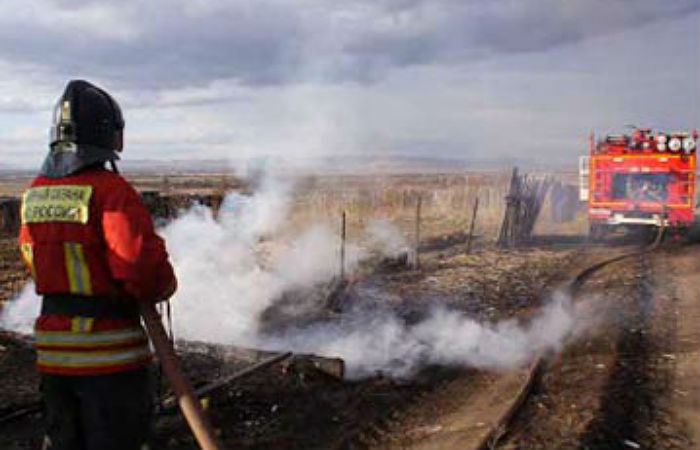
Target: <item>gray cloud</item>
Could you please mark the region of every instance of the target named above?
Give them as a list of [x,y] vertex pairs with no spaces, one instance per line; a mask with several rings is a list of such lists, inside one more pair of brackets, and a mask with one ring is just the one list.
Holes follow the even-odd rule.
[[380,13],[388,23],[381,27],[370,25],[344,47],[344,51],[357,62],[356,66],[386,67],[433,63],[452,64],[505,53],[540,51],[594,37],[642,26],[658,20],[689,14],[700,9],[700,4],[693,0],[660,1],[656,0],[540,0],[536,1],[514,0],[455,1],[441,1],[438,8],[435,2],[406,2],[403,6],[385,10]]
[[5,162],[27,163],[45,150],[51,108],[68,78],[84,77],[109,90],[125,109],[129,156],[171,158],[174,152],[184,157],[315,156],[332,154],[399,154],[497,158],[521,155],[566,160],[579,153],[589,130],[617,132],[625,122],[684,130],[697,126],[700,111],[697,103],[700,41],[696,30],[700,7],[694,0],[348,0],[328,2],[313,0],[144,0],[101,2],[82,0],[30,2],[0,1],[0,143]]
[[[145,1],[114,3],[116,7],[105,6],[101,3],[71,1],[72,11],[64,1],[52,11],[36,11],[38,15],[47,14],[45,19],[27,21],[17,20],[17,16],[7,18],[0,29],[0,57],[8,61],[34,64],[41,70],[66,75],[88,73],[128,87],[137,84],[140,88],[197,85],[221,78],[235,78],[246,84],[282,83],[297,64],[295,47],[299,41],[300,21],[294,9],[275,4],[236,2],[225,8],[208,11],[203,8],[188,10],[185,2]],[[69,21],[63,22],[62,14],[68,14]],[[58,23],[51,18],[50,14],[57,14]]]
[[83,0],[49,1],[43,9],[32,8],[25,2],[7,2],[0,9],[0,58],[6,61],[33,65],[37,70],[63,77],[85,74],[103,79],[120,88],[157,89],[205,85],[215,80],[230,79],[249,86],[283,84],[308,81],[377,81],[390,69],[416,65],[461,63],[497,54],[540,50],[699,10],[697,0],[529,0],[393,0],[382,2],[363,0],[321,3],[310,0],[293,3],[280,0],[215,2],[175,0],[137,0],[126,2],[98,2]]
[[537,2],[534,8],[530,2],[522,2],[515,0],[504,0],[491,3],[490,12],[477,21],[476,41],[497,51],[514,52],[540,50],[598,35],[617,32],[630,28],[640,27],[652,22],[688,14],[699,9],[700,4],[692,0],[673,0],[660,2],[656,0],[606,0],[568,1],[546,0]]

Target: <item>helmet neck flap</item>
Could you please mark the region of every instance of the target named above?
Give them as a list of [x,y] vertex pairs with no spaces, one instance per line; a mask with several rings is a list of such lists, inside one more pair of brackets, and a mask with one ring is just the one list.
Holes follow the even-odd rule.
[[51,178],[58,178],[67,176],[89,166],[109,161],[113,164],[119,157],[116,153],[122,150],[122,135],[124,123],[119,105],[105,91],[83,80],[73,80],[68,83],[63,94],[59,99],[54,110],[53,121],[50,134],[50,150],[41,168],[41,174]]

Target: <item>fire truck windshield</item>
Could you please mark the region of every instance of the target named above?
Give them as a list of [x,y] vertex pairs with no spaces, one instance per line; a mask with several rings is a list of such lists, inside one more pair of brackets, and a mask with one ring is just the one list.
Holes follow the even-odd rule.
[[618,173],[613,175],[612,186],[612,197],[619,200],[623,199],[643,201],[655,201],[659,202],[667,200],[668,194],[667,186],[669,181],[669,173]]

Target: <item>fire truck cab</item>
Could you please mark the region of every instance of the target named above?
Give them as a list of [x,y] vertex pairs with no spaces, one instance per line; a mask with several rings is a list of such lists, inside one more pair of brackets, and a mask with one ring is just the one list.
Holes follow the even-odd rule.
[[695,189],[696,152],[698,132],[652,132],[650,128],[634,128],[630,134],[609,135],[595,142],[592,132],[589,138],[589,155],[581,157],[579,167],[580,199],[587,202],[591,235],[597,237],[620,226],[630,227],[663,226],[682,229],[689,227],[693,220]]

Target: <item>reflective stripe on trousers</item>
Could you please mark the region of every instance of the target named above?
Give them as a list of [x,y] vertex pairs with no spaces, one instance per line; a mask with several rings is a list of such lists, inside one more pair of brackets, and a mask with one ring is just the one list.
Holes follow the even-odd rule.
[[62,367],[71,368],[80,368],[114,366],[133,363],[149,358],[150,354],[148,347],[144,347],[111,351],[93,351],[87,352],[65,351],[57,351],[37,350],[37,363],[42,366]]
[[52,331],[36,330],[36,346],[44,348],[47,347],[71,347],[75,346],[90,347],[122,346],[126,344],[145,341],[147,336],[139,326],[138,328],[132,328],[108,331],[92,332],[84,329],[73,331]]
[[106,331],[91,332],[92,318],[77,317],[72,320],[72,329],[65,331],[46,331],[38,329],[35,332],[36,339],[35,344],[37,351],[37,364],[42,369],[58,371],[76,369],[87,372],[93,369],[102,371],[112,369],[119,370],[120,366],[131,366],[150,359],[147,336],[141,327],[136,327]]

